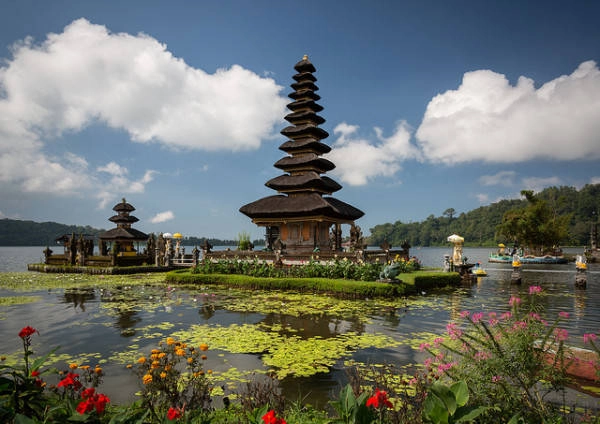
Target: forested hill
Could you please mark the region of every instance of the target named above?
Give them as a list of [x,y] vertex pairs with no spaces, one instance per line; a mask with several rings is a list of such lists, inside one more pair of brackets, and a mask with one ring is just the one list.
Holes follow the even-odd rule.
[[47,222],[39,223],[32,221],[5,219],[0,219],[0,246],[39,246],[52,245],[56,244],[55,239],[65,234],[78,234],[97,235],[105,231],[104,229],[98,229],[88,226],[67,225],[54,222]]
[[[97,236],[107,230],[104,229],[98,229],[88,226],[79,226],[62,224],[54,222],[46,222],[40,223],[28,220],[0,219],[0,246],[37,246],[56,245],[55,239],[65,234],[73,234],[77,235],[82,234]],[[237,240],[225,240],[210,238],[207,241],[214,246],[237,246]],[[206,239],[202,237],[185,237],[183,240],[185,246],[203,245]],[[261,240],[256,240],[252,242],[257,246],[265,242]]]
[[[371,235],[369,241],[369,245],[380,245],[385,239],[393,246],[400,246],[404,241],[408,241],[412,246],[433,246],[448,245],[447,237],[454,233],[464,237],[466,245],[477,246],[494,246],[498,243],[507,241],[498,239],[496,235],[496,227],[501,223],[504,213],[510,210],[524,208],[527,204],[527,200],[523,199],[502,200],[496,203],[457,215],[450,204],[438,217],[431,215],[421,222],[407,223],[398,222],[378,225],[370,229]],[[600,208],[600,184],[587,185],[580,190],[572,187],[550,187],[535,195],[540,199],[545,200],[557,215],[563,215],[572,214],[569,227],[570,239],[565,241],[563,245],[589,245],[591,224],[597,221]]]

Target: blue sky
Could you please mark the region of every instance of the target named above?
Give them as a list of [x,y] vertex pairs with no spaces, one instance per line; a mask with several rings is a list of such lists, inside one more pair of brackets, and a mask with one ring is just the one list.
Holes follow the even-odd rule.
[[518,198],[520,190],[566,185],[579,188],[588,183],[600,183],[600,2],[594,1],[226,1],[24,1],[0,3],[0,218],[26,219],[111,228],[112,207],[124,197],[136,207],[137,229],[148,232],[179,232],[188,235],[234,239],[243,230],[260,239],[264,234],[237,210],[245,204],[274,193],[263,184],[281,172],[272,165],[285,154],[277,148],[286,140],[282,135],[294,65],[306,53],[315,66],[328,143],[333,149],[328,157],[338,168],[328,174],[344,187],[334,196],[366,212],[358,222],[366,236],[377,223],[420,221],[454,207],[458,214],[506,198]]

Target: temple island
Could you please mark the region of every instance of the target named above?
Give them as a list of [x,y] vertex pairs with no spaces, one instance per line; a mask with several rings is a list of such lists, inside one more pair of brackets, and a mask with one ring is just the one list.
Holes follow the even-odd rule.
[[[343,187],[325,174],[335,168],[335,164],[322,156],[331,151],[331,147],[323,142],[329,135],[321,126],[326,120],[318,114],[324,109],[319,103],[314,66],[305,55],[294,67],[292,91],[288,96],[293,101],[286,106],[290,112],[283,118],[291,124],[279,133],[288,139],[278,148],[286,154],[273,165],[284,173],[267,181],[265,185],[278,193],[244,205],[239,210],[265,231],[266,249],[257,251],[251,249],[241,250],[213,251],[210,244],[194,248],[191,254],[185,254],[184,248],[180,246],[181,236],[160,234],[155,238],[131,227],[139,220],[130,213],[136,209],[124,199],[113,208],[116,214],[108,219],[117,226],[98,237],[98,254],[94,255],[94,240],[84,235],[64,235],[58,239],[64,246],[63,254],[54,254],[48,247],[44,252],[45,264],[30,264],[29,270],[52,272],[62,272],[66,266],[74,272],[90,272],[89,268],[107,268],[114,269],[144,266],[146,270],[163,270],[178,266],[195,266],[198,262],[201,250],[205,259],[212,260],[229,259],[266,261],[278,265],[290,265],[302,263],[312,259],[327,261],[337,258],[365,262],[377,261],[386,262],[396,258],[409,259],[409,244],[394,250],[387,242],[378,249],[367,249],[360,227],[354,223],[364,215],[363,211],[332,196]],[[343,243],[343,226],[349,229],[348,241]]]
[[94,237],[82,234],[65,234],[55,240],[63,246],[63,253],[54,253],[48,246],[44,251],[44,264],[29,264],[27,269],[32,271],[53,272],[120,273],[124,272],[153,271],[163,271],[171,269],[177,266],[194,266],[198,263],[200,250],[196,248],[189,254],[185,254],[185,249],[181,244],[182,235],[178,233],[172,235],[168,233],[160,233],[157,237],[153,233],[148,234],[131,227],[140,220],[131,214],[135,209],[125,198],[112,208],[117,213],[108,219],[117,226],[98,236],[98,252],[94,251],[95,242]]

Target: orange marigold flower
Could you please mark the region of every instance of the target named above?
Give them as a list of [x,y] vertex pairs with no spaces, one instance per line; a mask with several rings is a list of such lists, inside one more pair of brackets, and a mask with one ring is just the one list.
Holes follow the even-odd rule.
[[164,358],[167,354],[164,352],[162,352],[158,354],[158,358],[160,359]]
[[128,364],[127,363],[126,368],[131,369],[132,368],[132,364]]
[[152,375],[148,374],[145,374],[142,379],[143,383],[144,384],[146,385],[152,382]]
[[155,348],[156,349],[152,349],[151,352],[152,354],[156,354],[160,353],[160,350]]
[[163,371],[163,372],[160,373],[160,377],[164,379],[165,378],[167,377],[167,373]]
[[199,349],[202,351],[207,351],[208,349],[208,345],[206,343],[202,343],[201,345],[200,343]]
[[187,362],[188,364],[192,364],[194,360],[192,357],[188,357],[190,358],[187,358]]
[[207,355],[204,355],[204,353],[201,357],[202,360],[206,360],[207,359]]
[[96,366],[94,370],[94,371],[96,374],[100,374],[104,371],[103,370],[101,367],[97,366]]
[[83,365],[79,367],[79,368],[83,370],[87,370],[91,367],[88,365]]
[[180,348],[179,348],[175,350],[175,354],[178,356],[185,356],[185,350]]
[[69,368],[72,369],[76,369],[78,368],[78,364],[76,363],[71,363],[70,365],[69,363]]
[[173,337],[168,337],[166,340],[167,345],[171,345],[175,344],[175,339],[171,338]]
[[212,374],[214,372],[210,369],[208,370],[207,371],[208,374]]
[[167,371],[170,371],[172,369],[172,365],[170,364],[166,364],[168,365],[165,365],[164,369]]
[[144,364],[146,362],[146,358],[142,356],[143,357],[141,357],[136,361],[140,364]]

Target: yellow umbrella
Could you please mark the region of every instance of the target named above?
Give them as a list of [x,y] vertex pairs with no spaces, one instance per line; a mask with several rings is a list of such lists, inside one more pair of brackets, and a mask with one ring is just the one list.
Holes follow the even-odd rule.
[[183,237],[181,233],[177,232],[174,235],[173,233],[173,238],[177,239],[181,239]]
[[501,243],[497,245],[499,246],[497,247],[501,248],[505,248],[506,246],[502,243]]

